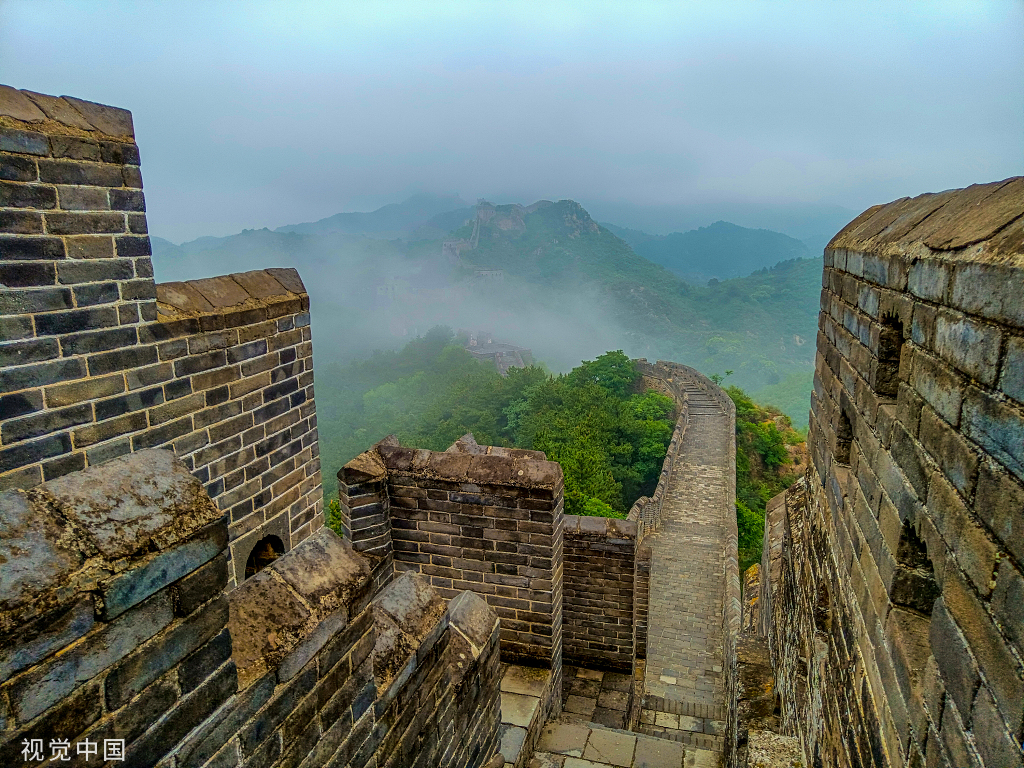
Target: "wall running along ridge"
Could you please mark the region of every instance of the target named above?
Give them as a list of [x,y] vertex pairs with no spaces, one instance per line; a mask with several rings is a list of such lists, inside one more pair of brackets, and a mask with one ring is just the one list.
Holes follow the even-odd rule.
[[801,739],[808,760],[815,766],[1021,766],[1024,719],[1024,214],[1024,177],[901,200],[865,211],[832,240],[826,250],[809,442],[812,464],[805,478],[769,505],[761,572],[760,631],[768,637],[785,728]]
[[274,269],[158,286],[154,284],[138,150],[129,111],[66,97],[52,97],[0,87],[0,489],[28,488],[133,451],[170,445],[230,520],[231,585],[239,583],[254,543],[274,534],[286,551],[323,526],[322,501],[314,399],[308,296],[295,270]]

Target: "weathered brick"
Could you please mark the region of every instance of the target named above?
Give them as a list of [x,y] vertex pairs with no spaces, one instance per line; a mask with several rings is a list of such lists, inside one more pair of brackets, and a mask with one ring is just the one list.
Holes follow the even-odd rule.
[[33,211],[10,210],[4,211],[0,209],[0,232],[16,234],[43,234],[43,215]]
[[74,404],[87,400],[93,400],[123,392],[125,387],[123,376],[115,375],[99,378],[92,378],[67,384],[60,384],[45,388],[46,405],[51,408]]
[[920,434],[920,441],[933,459],[941,468],[944,474],[954,485],[965,498],[969,498],[973,493],[978,471],[978,457],[967,441],[940,418],[929,408],[925,408],[921,413]]
[[101,159],[99,142],[73,136],[51,135],[50,140],[53,156],[57,158],[98,161]]
[[32,320],[30,315],[14,316],[0,316],[0,341],[10,341],[34,336]]
[[964,403],[963,416],[963,430],[965,435],[970,438],[1002,463],[1018,478],[1024,479],[1024,410],[1002,403],[981,390],[971,387],[967,391]]
[[999,388],[1003,393],[1019,402],[1024,404],[1024,337],[1008,337],[1002,369],[999,381]]
[[106,188],[69,186],[62,185],[57,187],[59,206],[63,211],[109,211],[108,193]]
[[43,361],[59,357],[60,353],[59,345],[56,339],[31,339],[0,344],[0,367],[24,365],[30,363]]
[[65,248],[64,243],[60,238],[52,237],[27,237],[15,235],[0,235],[0,260],[38,260],[49,261],[65,259]]
[[187,616],[195,611],[202,605],[210,600],[212,596],[219,595],[227,584],[228,576],[227,553],[224,552],[196,570],[180,579],[173,587],[175,611],[177,616]]
[[47,213],[45,217],[47,232],[52,234],[67,235],[116,233],[125,231],[125,222],[122,214],[114,213],[70,212],[60,212],[56,213]]
[[0,391],[12,392],[24,389],[30,389],[69,380],[84,378],[86,374],[85,366],[81,359],[62,359],[30,365],[0,368]]
[[961,406],[964,394],[964,383],[961,377],[949,370],[939,360],[918,351],[913,357],[913,370],[910,381],[916,392],[921,396],[948,422],[954,426],[959,424]]
[[[109,259],[114,258],[113,238],[109,235],[80,235],[66,237],[68,259]],[[114,279],[112,275],[100,279]]]
[[90,404],[81,404],[58,410],[50,410],[41,412],[28,416],[3,422],[0,432],[0,438],[5,445],[46,435],[92,421],[92,408]]
[[[109,282],[77,285],[72,289],[77,307],[84,307],[117,302],[119,298],[118,283]],[[125,316],[123,311],[126,307],[118,306],[118,323],[125,326]],[[130,343],[137,343],[136,331],[132,330],[133,339]],[[132,322],[137,322],[137,315]]]
[[96,331],[66,335],[61,337],[60,342],[64,356],[89,354],[123,347],[134,346],[137,342],[137,333],[134,327],[120,327],[101,331]]
[[3,153],[0,157],[0,180],[13,181],[36,181],[38,177],[38,170],[34,158],[21,157],[13,154]]
[[108,307],[93,308],[47,313],[36,318],[36,331],[38,335],[57,335],[73,333],[84,328],[90,328],[94,329],[117,326],[118,322],[116,309]]
[[43,463],[42,467],[43,471],[43,480],[49,481],[71,473],[80,471],[84,469],[86,465],[86,455],[83,451],[64,455]]
[[120,417],[78,428],[73,433],[75,448],[82,448],[114,438],[141,430],[146,428],[147,424],[145,412],[130,413]]
[[12,419],[30,413],[41,410],[43,406],[42,391],[36,390],[4,395],[0,395],[0,411],[5,418]]
[[38,162],[41,181],[58,184],[67,184],[106,187],[121,187],[123,182],[121,169],[107,164],[79,161],[40,159]]
[[88,358],[89,372],[93,376],[139,368],[156,362],[157,357],[155,346],[140,346],[92,355]]
[[40,133],[4,127],[0,127],[0,151],[45,156],[49,155],[50,149],[49,142],[46,136]]
[[132,441],[133,450],[141,450],[145,448],[160,446],[165,444],[176,438],[193,431],[193,426],[191,416],[186,417],[168,423],[133,436]]
[[141,236],[123,235],[115,238],[116,248],[118,256],[124,258],[137,258],[147,256],[151,256],[152,252],[149,238],[145,236]]
[[142,411],[163,402],[163,390],[157,387],[148,389],[135,391],[128,394],[96,402],[94,406],[97,421],[105,420],[126,413]]
[[121,294],[122,301],[133,301],[155,299],[156,297],[155,285],[152,279],[144,278],[139,279],[129,280],[120,284]]
[[89,635],[84,640],[20,678],[12,690],[16,701],[14,705],[19,721],[27,722],[69,694],[78,686],[91,680],[108,667],[126,656],[143,642],[154,635],[170,623],[173,617],[169,597],[165,594],[156,596],[133,611],[100,630]]
[[974,508],[981,519],[1009,551],[1017,558],[1018,562],[1024,562],[1024,487],[995,462],[990,459],[986,459],[981,463]]
[[109,193],[109,206],[111,210],[132,211],[146,211],[144,193],[138,189],[111,189]]
[[57,207],[57,197],[56,190],[53,186],[13,182],[0,182],[0,207],[14,208],[53,209]]

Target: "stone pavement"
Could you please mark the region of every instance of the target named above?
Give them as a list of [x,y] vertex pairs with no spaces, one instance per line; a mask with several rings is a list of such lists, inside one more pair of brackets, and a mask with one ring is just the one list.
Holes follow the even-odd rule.
[[714,752],[659,738],[577,722],[567,722],[560,718],[544,726],[535,752],[527,768],[662,768],[717,768],[720,756]]
[[597,724],[611,728],[625,729],[627,725],[630,689],[632,680],[629,674],[568,666],[563,666],[563,685],[562,710],[566,719]]
[[727,516],[736,514],[728,493],[730,433],[734,426],[727,413],[699,389],[689,393],[689,422],[664,501],[660,529],[646,540],[652,545],[648,648],[643,706],[639,731],[721,752],[727,711],[724,667],[723,608],[725,585],[723,546]]

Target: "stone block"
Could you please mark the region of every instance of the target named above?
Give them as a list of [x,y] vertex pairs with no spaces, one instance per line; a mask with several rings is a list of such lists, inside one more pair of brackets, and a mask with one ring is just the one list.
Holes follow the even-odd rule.
[[1019,282],[1020,278],[1020,267],[1008,264],[977,262],[958,263],[954,271],[951,294],[951,303],[959,309],[1013,327],[1024,327],[1024,304],[1020,300]]
[[86,595],[66,607],[62,607],[40,617],[18,629],[17,635],[6,640],[0,654],[0,680],[7,680],[16,673],[42,660],[54,652],[66,647],[89,631],[94,625],[94,606],[92,596]]
[[966,499],[974,493],[978,469],[978,456],[969,442],[940,418],[929,408],[924,408],[921,415],[919,435],[921,443],[941,469],[943,474]]
[[1017,558],[1018,562],[1024,562],[1024,486],[1007,472],[1003,467],[993,460],[986,458],[981,462],[974,509],[982,520],[995,535],[1000,542]]
[[948,422],[954,426],[959,424],[961,407],[964,395],[964,383],[961,377],[951,371],[938,360],[917,350],[913,357],[910,384],[919,395],[926,401]]
[[1020,745],[1016,738],[1008,732],[992,697],[984,687],[978,693],[971,720],[974,740],[985,766],[1004,766],[1008,768],[1021,768],[1024,761]]
[[987,393],[972,387],[966,391],[963,414],[963,432],[1007,467],[1016,477],[1024,479],[1024,410],[999,401]]
[[951,262],[935,259],[918,259],[911,265],[908,277],[908,289],[914,296],[938,303],[945,303],[948,289],[952,276],[953,266]]
[[999,358],[1002,334],[996,326],[980,322],[956,313],[942,312],[937,316],[935,334],[935,349],[941,357],[952,365],[976,379],[988,385],[994,385],[999,369]]
[[1024,578],[1021,573],[1005,556],[999,563],[991,605],[995,617],[1004,631],[1016,645],[1018,652],[1024,657]]
[[969,712],[980,681],[977,665],[971,655],[960,631],[940,599],[933,610],[930,628],[930,646],[945,688],[961,711]]
[[1009,722],[1020,723],[1024,714],[1024,671],[995,626],[991,617],[969,587],[958,575],[947,574],[943,587],[943,601],[948,611],[960,627],[996,701],[997,705]]
[[[108,673],[105,685],[106,706],[111,712],[127,703],[147,686],[215,636],[224,628],[228,620],[228,606],[226,598],[222,595],[212,601],[203,609],[170,627],[165,631],[140,647],[128,649],[132,652]],[[124,616],[124,620],[130,620],[135,611]]]
[[448,608],[450,624],[460,632],[477,652],[487,647],[498,623],[498,617],[482,598],[470,591],[464,591],[450,601]]
[[134,131],[131,112],[127,110],[63,95],[62,99],[76,109],[95,129],[111,136],[134,137]]

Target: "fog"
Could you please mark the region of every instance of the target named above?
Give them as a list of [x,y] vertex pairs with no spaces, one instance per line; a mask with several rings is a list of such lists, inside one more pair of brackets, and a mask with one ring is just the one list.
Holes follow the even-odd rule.
[[500,201],[573,198],[588,207],[598,220],[664,233],[721,220],[776,229],[819,244],[844,216],[898,197],[1021,174],[1024,125],[1024,3],[984,1],[908,3],[827,2],[601,3],[447,3],[109,2],[78,0],[0,0],[0,81],[18,87],[85,98],[132,109],[142,154],[151,231],[174,242],[319,219],[341,211],[369,210],[419,191],[443,191]]

